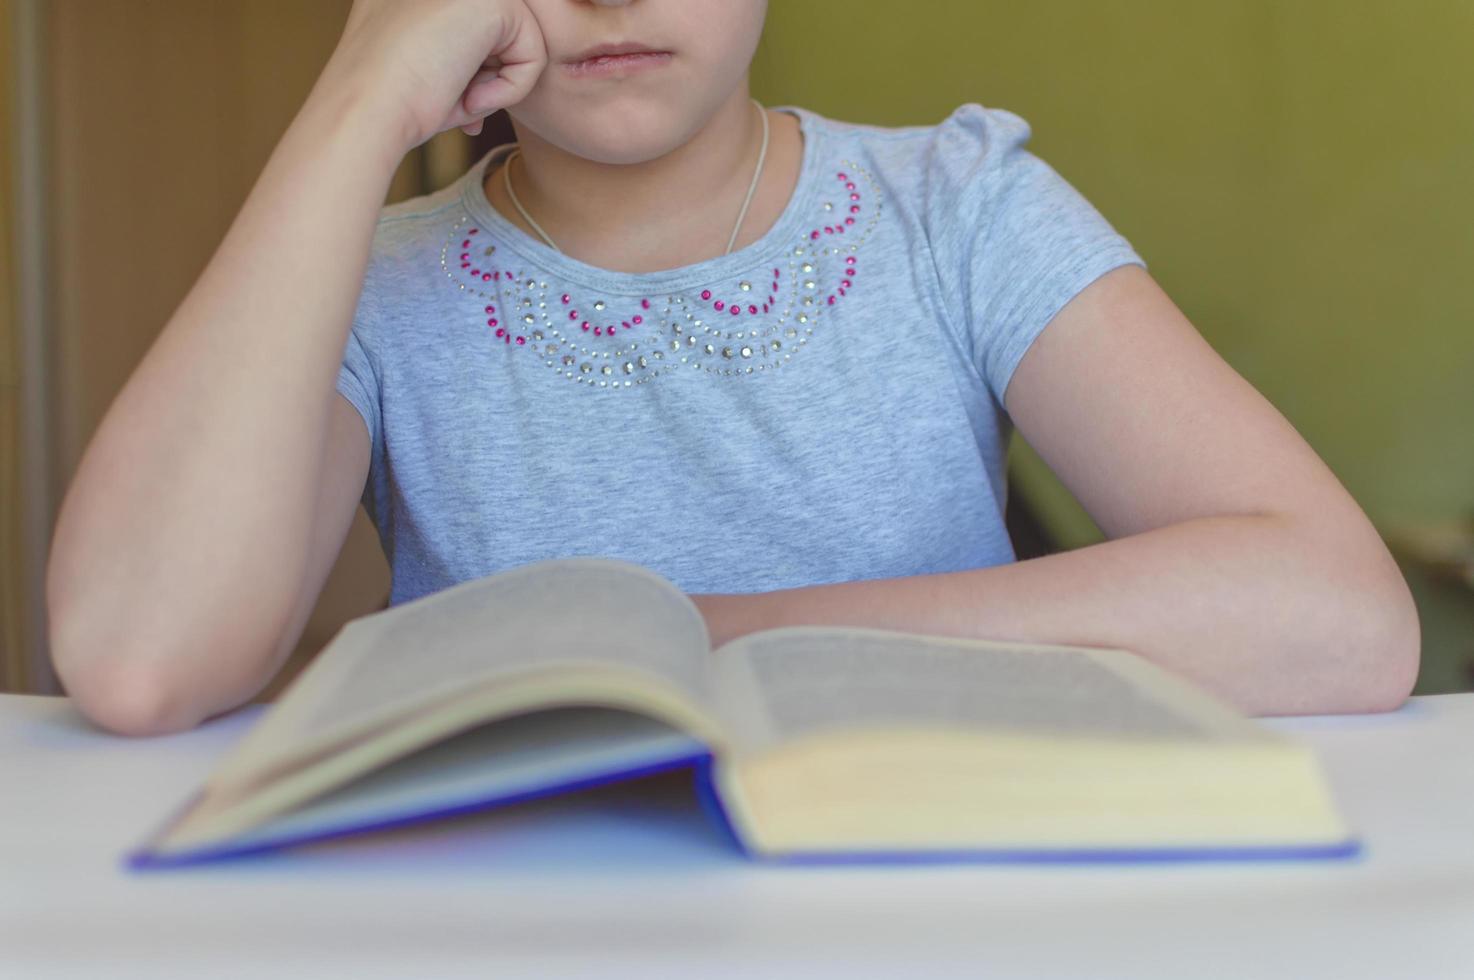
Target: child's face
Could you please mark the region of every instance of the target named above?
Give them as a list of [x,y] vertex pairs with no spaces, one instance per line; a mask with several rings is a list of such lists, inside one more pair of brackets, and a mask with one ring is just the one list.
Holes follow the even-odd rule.
[[[639,163],[662,155],[691,139],[744,82],[764,25],[768,0],[594,0],[524,0],[542,29],[549,63],[526,98],[508,109],[520,134],[526,130],[568,152],[605,163]],[[666,63],[621,77],[579,77],[569,72],[566,62],[595,44],[633,41],[673,54]]]

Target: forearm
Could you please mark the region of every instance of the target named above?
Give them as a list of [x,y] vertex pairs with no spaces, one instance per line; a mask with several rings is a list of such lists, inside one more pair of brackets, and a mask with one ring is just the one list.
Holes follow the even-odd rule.
[[353,86],[325,73],[280,141],[222,242],[107,412],[79,464],[60,511],[48,567],[47,596],[53,659],[67,689],[92,709],[117,700],[122,684],[157,691],[172,662],[192,657],[191,714],[222,710],[243,696],[283,627],[303,570],[333,389],[378,217],[395,166],[397,131],[374,116]]
[[1389,710],[1402,701],[1417,670],[1418,628],[1407,587],[1391,558],[1364,544],[1356,553],[1283,519],[1263,516],[1220,516],[1191,520],[1072,551],[1005,565],[956,572],[811,586],[747,596],[708,597],[716,642],[757,629],[797,624],[850,625],[967,637],[1124,648],[1195,682],[1252,715]]

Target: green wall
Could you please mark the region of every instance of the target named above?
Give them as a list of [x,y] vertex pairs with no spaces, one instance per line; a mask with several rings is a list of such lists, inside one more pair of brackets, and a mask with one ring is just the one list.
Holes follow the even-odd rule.
[[[1156,278],[1218,352],[1280,409],[1330,466],[1379,526],[1456,517],[1474,511],[1474,48],[1474,1],[1414,0],[1396,5],[1355,0],[1236,0],[1230,3],[1183,3],[1178,0],[1035,0],[1031,3],[774,0],[752,74],[753,93],[766,104],[799,103],[836,118],[884,125],[935,124],[964,101],[1011,109],[1033,124],[1031,148],[1080,189],[1139,250]],[[1011,457],[1017,481],[1061,541],[1073,547],[1100,539],[1095,526],[1027,446],[1017,439]]]

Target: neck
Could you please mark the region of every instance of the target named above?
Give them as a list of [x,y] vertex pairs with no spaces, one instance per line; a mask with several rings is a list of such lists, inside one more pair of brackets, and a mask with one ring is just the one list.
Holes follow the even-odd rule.
[[[690,140],[662,156],[636,164],[606,164],[573,154],[518,128],[519,157],[512,162],[511,177],[517,198],[563,252],[584,262],[617,271],[650,272],[694,263],[724,254],[757,165],[761,145],[762,121],[743,84]],[[732,250],[759,239],[782,211],[797,180],[802,138],[795,153],[792,143],[798,132],[797,120],[786,126],[775,121],[790,116],[769,112],[771,129],[766,162]],[[484,189],[492,206],[529,234],[541,240],[506,196],[501,167],[486,174]]]

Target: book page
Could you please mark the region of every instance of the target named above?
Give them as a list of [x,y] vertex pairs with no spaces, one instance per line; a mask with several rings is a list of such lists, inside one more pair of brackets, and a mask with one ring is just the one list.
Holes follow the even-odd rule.
[[706,668],[709,640],[703,617],[687,596],[662,576],[629,562],[590,556],[533,562],[350,621],[215,774],[217,783],[230,782],[277,760],[286,751],[303,754],[472,688],[536,672],[615,667],[699,705],[709,702]]
[[791,739],[834,730],[917,728],[1022,732],[1061,736],[1187,739],[1257,738],[1265,733],[1242,716],[1137,656],[1121,650],[972,640],[872,629],[799,626],[752,633],[725,645],[714,656],[724,695],[722,714],[740,751],[757,751]]

